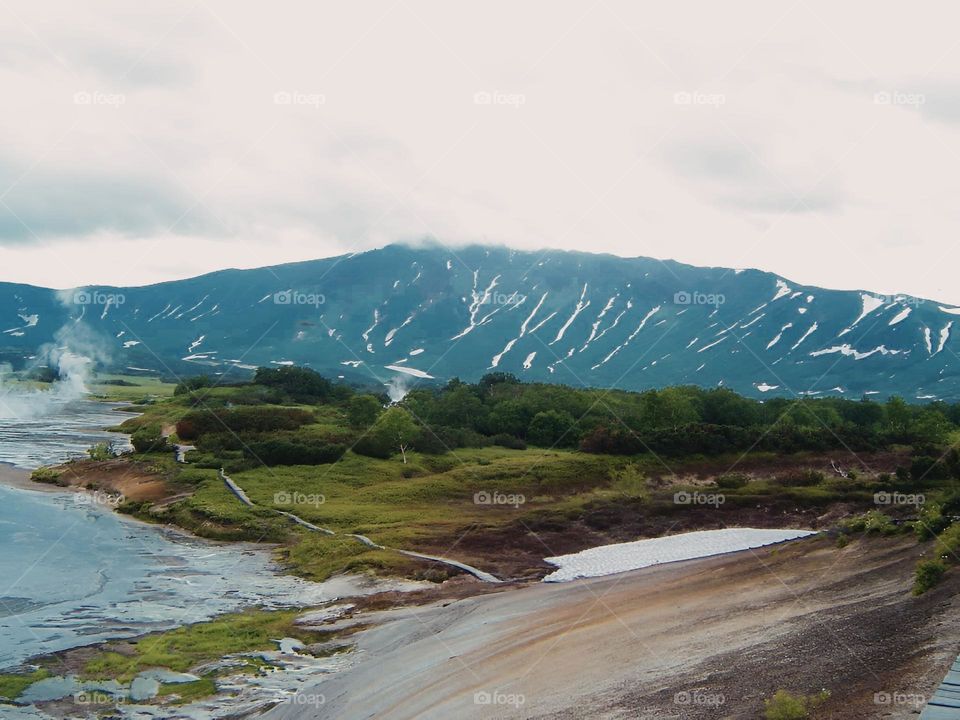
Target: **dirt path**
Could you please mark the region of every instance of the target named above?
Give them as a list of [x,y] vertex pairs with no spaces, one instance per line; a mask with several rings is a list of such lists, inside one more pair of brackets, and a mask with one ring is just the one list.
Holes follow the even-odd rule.
[[918,708],[907,704],[880,706],[874,703],[874,693],[930,695],[956,656],[960,635],[960,580],[954,571],[942,585],[919,599],[909,594],[913,566],[923,548],[910,538],[858,540],[840,551],[827,539],[817,538],[780,547],[663,566],[575,583],[545,584],[457,601],[358,616],[373,627],[354,636],[358,647],[355,666],[304,688],[302,694],[323,695],[323,704],[283,704],[266,715],[270,719],[369,718],[626,718],[648,720],[762,717],[763,700],[780,688],[809,694],[828,688],[833,696],[816,715],[817,720],[914,719]]
[[[459,569],[472,575],[483,582],[498,583],[503,582],[491,574],[456,560],[378,545],[365,536],[353,534],[347,535],[370,548],[389,550],[411,557],[447,565]],[[224,473],[222,468],[219,475],[227,487],[238,500],[249,507],[256,507],[255,503],[250,499],[241,487]],[[273,510],[286,517],[295,523],[312,531],[332,536],[337,535],[334,531],[315,525],[292,513],[279,510]]]

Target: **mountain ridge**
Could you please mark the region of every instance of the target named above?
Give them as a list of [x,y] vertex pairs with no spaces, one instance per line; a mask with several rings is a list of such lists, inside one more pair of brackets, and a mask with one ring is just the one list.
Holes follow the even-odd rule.
[[779,394],[903,395],[912,400],[960,398],[960,358],[955,354],[953,324],[960,310],[933,300],[906,295],[886,296],[866,290],[832,290],[802,284],[763,270],[694,266],[676,261],[559,250],[520,251],[501,246],[473,245],[453,251],[442,246],[389,245],[375,250],[251,269],[227,268],[191,278],[135,287],[101,285],[66,291],[0,282],[0,361],[20,368],[34,361],[43,348],[83,332],[104,368],[181,375],[203,372],[247,371],[258,365],[302,364],[346,380],[385,382],[399,374],[413,380],[475,379],[489,371],[508,371],[530,380],[637,389],[674,384],[723,385],[752,396]]

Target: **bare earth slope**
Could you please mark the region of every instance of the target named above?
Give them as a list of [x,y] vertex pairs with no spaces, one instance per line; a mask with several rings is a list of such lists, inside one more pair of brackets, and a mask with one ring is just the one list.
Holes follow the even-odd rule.
[[826,538],[815,538],[772,549],[764,549],[565,584],[545,584],[448,603],[373,613],[365,620],[373,626],[355,636],[358,646],[355,665],[303,691],[324,695],[323,705],[283,705],[268,713],[269,718],[644,718],[761,718],[764,699],[780,688],[809,694],[828,688],[833,695],[816,718],[915,718],[914,704],[877,705],[874,693],[931,694],[960,646],[960,601],[954,597],[960,584],[954,572],[936,589],[917,599],[909,594],[913,566],[924,547],[907,538],[859,540],[840,551]]

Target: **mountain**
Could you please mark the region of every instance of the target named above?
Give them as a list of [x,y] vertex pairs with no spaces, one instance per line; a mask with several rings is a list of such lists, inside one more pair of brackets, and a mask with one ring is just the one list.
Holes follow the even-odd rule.
[[247,270],[226,270],[190,279],[142,287],[95,287],[66,292],[0,282],[0,360],[21,369],[51,344],[98,357],[110,369],[181,375],[246,371],[260,365],[301,364],[347,380],[386,381],[397,375],[441,382],[455,376],[472,380],[494,370],[513,373],[524,379],[579,385],[640,389],[674,384],[723,385],[748,395],[901,395],[911,400],[960,399],[960,348],[952,328],[960,309],[909,296],[886,297],[866,291],[840,291],[804,286],[768,272],[695,267],[671,261],[562,251],[526,252],[479,246],[462,249],[391,247],[333,258]]

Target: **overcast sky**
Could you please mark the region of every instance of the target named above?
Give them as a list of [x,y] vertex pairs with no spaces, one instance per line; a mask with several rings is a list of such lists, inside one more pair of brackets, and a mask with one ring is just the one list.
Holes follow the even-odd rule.
[[427,236],[449,245],[482,241],[524,248],[555,247],[675,259],[693,264],[762,268],[811,285],[910,293],[960,304],[958,167],[960,162],[960,9],[951,2],[918,5],[820,2],[637,3],[602,0],[473,3],[411,0],[375,2],[94,2],[4,0],[0,12],[0,279],[70,288],[87,284],[144,284],[229,267],[249,267],[332,255]]

